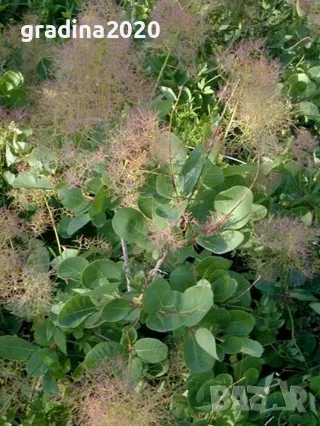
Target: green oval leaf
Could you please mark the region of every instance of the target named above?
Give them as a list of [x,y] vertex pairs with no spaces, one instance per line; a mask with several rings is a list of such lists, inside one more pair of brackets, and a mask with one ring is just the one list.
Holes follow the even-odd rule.
[[196,240],[199,245],[211,251],[216,254],[222,254],[227,253],[237,248],[244,240],[244,236],[241,232],[234,230],[226,230],[217,234],[205,237],[199,236]]
[[104,279],[111,282],[120,281],[123,273],[122,269],[122,264],[113,262],[107,259],[97,260],[89,264],[83,271],[81,279],[82,283],[85,287],[93,289],[99,286],[101,282],[98,280]]
[[133,308],[129,301],[124,299],[114,299],[107,304],[103,310],[102,314],[101,319],[108,322],[117,322],[125,319],[128,315],[133,309]]
[[69,299],[60,312],[58,316],[58,321],[60,326],[66,328],[74,328],[80,325],[88,316],[96,311],[96,307],[88,296],[76,295]]
[[62,261],[58,269],[58,275],[61,279],[68,280],[68,279],[73,280],[80,281],[81,277],[83,271],[89,263],[85,258],[79,257],[71,257]]
[[216,349],[216,342],[214,337],[210,331],[206,328],[200,328],[196,331],[195,336],[195,338],[199,346],[215,359],[219,360]]
[[249,220],[251,215],[252,209],[253,196],[251,191],[249,188],[242,186],[235,186],[227,190],[219,193],[215,199],[214,206],[217,211],[226,215],[228,215],[228,229],[239,229],[243,227]]
[[255,321],[254,317],[250,314],[246,312],[239,310],[230,310],[229,312],[231,316],[231,321],[226,330],[225,330],[228,334],[239,335],[245,335],[250,333],[253,329],[255,325]]
[[146,237],[147,233],[147,223],[143,215],[138,211],[132,208],[122,208],[117,211],[114,216],[112,220],[112,225],[115,232],[118,236],[128,242],[134,242],[138,243],[144,241]]
[[120,343],[111,341],[109,342],[103,342],[96,345],[86,356],[84,362],[84,366],[90,369],[95,369],[102,361],[113,359],[117,357],[121,354],[121,347]]
[[194,335],[190,335],[184,343],[183,348],[185,361],[187,366],[192,372],[200,374],[211,370],[216,360],[205,350],[198,344]]
[[142,361],[146,363],[153,364],[159,363],[163,361],[167,358],[168,350],[167,346],[159,340],[151,338],[145,338],[137,341],[134,346],[137,355]]
[[7,336],[0,336],[0,357],[5,359],[21,361],[26,361],[30,358],[32,354],[38,350],[38,347],[23,339],[13,336],[5,335]]

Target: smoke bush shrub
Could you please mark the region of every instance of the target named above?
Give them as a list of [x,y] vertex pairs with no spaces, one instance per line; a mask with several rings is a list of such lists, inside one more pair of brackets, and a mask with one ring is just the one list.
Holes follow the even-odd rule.
[[[30,55],[22,66],[11,72],[14,27],[2,33],[12,43],[5,46],[0,75],[0,125],[2,188],[0,214],[0,358],[4,372],[0,374],[0,424],[47,425],[112,425],[178,426],[318,424],[319,372],[319,165],[317,100],[318,64],[308,62],[319,46],[316,38],[308,48],[303,37],[310,39],[305,15],[299,18],[289,2],[243,3],[195,1],[102,2],[98,0],[83,4],[78,17],[81,23],[105,23],[109,20],[159,20],[162,29],[160,39],[137,41],[119,39],[58,41],[49,43],[53,65],[48,76],[39,79],[34,72],[38,61]],[[212,408],[210,386],[226,386],[230,391],[236,385],[265,387],[270,391],[264,400],[269,412],[241,411],[233,396],[227,396],[234,409],[222,411]],[[273,410],[274,405],[281,406],[278,379],[306,389],[305,413],[290,405],[289,409]],[[28,90],[28,103],[19,104],[21,89]],[[250,21],[253,28],[242,28]]]

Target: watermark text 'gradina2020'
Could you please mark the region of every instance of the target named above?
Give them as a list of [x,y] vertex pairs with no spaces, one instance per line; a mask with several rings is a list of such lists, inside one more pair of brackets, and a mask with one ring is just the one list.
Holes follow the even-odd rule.
[[160,34],[160,27],[159,23],[155,21],[151,21],[148,25],[142,21],[137,21],[133,23],[129,21],[124,21],[119,23],[116,21],[111,21],[107,22],[107,29],[102,25],[93,25],[77,24],[77,19],[67,19],[65,24],[60,26],[57,28],[53,25],[24,25],[21,29],[22,42],[26,43],[31,42],[34,38],[39,39],[42,32],[45,38],[50,39],[54,39],[58,37],[67,39],[71,38],[76,39],[89,39],[93,38],[98,39],[108,38],[113,39],[134,37],[132,38],[145,39],[147,36],[153,39],[158,38]]

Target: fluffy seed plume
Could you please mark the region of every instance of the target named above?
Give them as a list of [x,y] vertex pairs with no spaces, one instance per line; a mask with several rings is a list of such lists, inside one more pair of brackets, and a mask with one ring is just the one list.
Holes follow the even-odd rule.
[[[4,360],[0,360],[0,406],[2,410],[2,415],[6,413],[7,410],[12,409],[16,409],[23,413],[28,403],[28,397],[24,391],[27,387],[32,385],[32,376],[25,376],[25,363],[16,361]],[[25,386],[21,386],[22,377],[24,377]]]
[[[74,39],[63,45],[57,52],[54,67],[55,80],[45,85],[42,89],[39,102],[35,112],[34,128],[40,130],[53,126],[55,133],[62,134],[87,133],[97,125],[109,125],[112,121],[117,121],[125,105],[137,105],[146,93],[146,85],[142,81],[142,76],[138,58],[132,51],[130,41],[122,38],[112,39],[106,37],[102,39]],[[113,0],[104,1],[96,0],[85,5],[83,12],[79,19],[79,24],[101,25],[108,29],[107,21],[121,21],[118,7]]]
[[15,249],[9,248],[2,251],[0,255],[0,266],[1,270],[0,283],[0,302],[10,311],[15,315],[29,319],[41,314],[48,312],[49,308],[53,301],[54,291],[55,286],[48,273],[41,273],[35,270],[24,267],[24,254]]
[[305,14],[309,14],[316,13],[318,9],[317,2],[317,0],[291,0],[292,4],[298,6]]
[[105,156],[100,149],[96,151],[91,149],[84,149],[74,144],[68,143],[57,152],[57,162],[59,171],[57,174],[57,178],[58,178],[72,187],[84,187],[88,180],[92,177],[94,172],[100,163],[101,164],[105,160]]
[[311,169],[313,165],[313,159],[312,157],[313,151],[318,145],[316,138],[307,130],[301,130],[296,138],[291,145],[291,151],[294,158],[301,167],[305,167]]
[[56,195],[56,190],[43,190],[35,189],[37,190],[31,189],[20,188],[18,189],[12,189],[6,194],[12,199],[11,203],[14,208],[19,211],[24,211],[29,209],[38,208],[43,208],[50,199]]
[[83,380],[79,383],[75,385],[73,390],[74,398],[73,405],[75,409],[75,417],[79,426],[126,426],[130,425],[135,426],[170,426],[175,423],[169,412],[167,396],[148,385],[143,385],[138,389],[132,381],[114,374],[107,365],[97,371],[88,372]]
[[183,237],[183,233],[179,227],[179,222],[169,221],[164,228],[160,228],[156,227],[151,221],[148,225],[149,226],[148,235],[148,239],[151,246],[154,250],[173,252],[177,250],[187,244]]
[[79,248],[79,250],[84,252],[88,252],[92,255],[94,255],[105,256],[110,255],[111,250],[112,250],[110,245],[106,239],[102,237],[89,237],[81,236],[76,240],[74,241]]
[[279,89],[280,74],[281,70],[279,63],[268,58],[265,51],[263,40],[249,40],[237,44],[233,49],[226,52],[219,58],[220,65],[227,77],[227,82],[220,94],[220,98],[229,101],[234,111],[232,126],[234,133],[229,149],[234,152],[243,147],[259,156],[271,155],[280,151],[279,138],[281,134],[290,125],[290,107],[286,99]]
[[21,220],[16,212],[6,207],[1,207],[0,210],[0,248],[8,247],[12,244],[12,240],[22,236],[25,230],[25,227],[22,220]]
[[166,49],[180,61],[185,64],[190,65],[194,65],[195,59],[200,47],[205,41],[208,30],[208,24],[205,19],[209,12],[201,13],[204,2],[200,1],[188,0],[181,2],[177,0],[159,0],[156,4],[152,12],[151,19],[159,23],[161,28],[160,36],[154,40],[153,47],[156,48]]
[[51,218],[49,213],[47,209],[46,209],[41,208],[36,210],[36,211],[32,216],[30,220],[26,224],[26,226],[35,237],[39,236],[48,230],[52,225]]
[[144,184],[145,180],[145,172],[151,159],[151,148],[158,137],[158,123],[157,116],[154,112],[147,110],[138,110],[130,114],[125,124],[114,135],[111,141],[108,156],[107,172],[110,183],[110,188],[114,191],[116,195],[123,198],[123,204],[129,205],[135,202],[138,188]]
[[315,245],[319,233],[316,229],[307,226],[298,219],[287,217],[278,217],[270,220],[264,220],[256,224],[254,239],[259,248],[252,253],[249,264],[261,275],[270,279],[281,276],[289,271],[296,271],[305,276],[310,277],[315,273],[319,266],[315,250]]

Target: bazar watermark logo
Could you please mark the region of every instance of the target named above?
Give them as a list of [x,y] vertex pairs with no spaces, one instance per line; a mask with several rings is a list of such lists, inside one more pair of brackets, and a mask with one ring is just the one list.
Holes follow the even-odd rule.
[[21,29],[22,42],[26,43],[31,42],[34,38],[39,39],[42,32],[45,38],[50,39],[54,39],[58,37],[66,39],[72,38],[75,39],[89,39],[93,38],[98,39],[105,39],[103,38],[115,39],[122,38],[127,39],[131,37],[141,39],[147,38],[147,36],[153,39],[158,38],[160,34],[160,27],[159,23],[155,21],[151,21],[148,25],[142,21],[137,21],[133,23],[126,21],[119,23],[116,21],[111,21],[107,22],[106,27],[99,25],[91,25],[77,24],[77,19],[67,19],[65,24],[60,26],[57,28],[53,25],[24,25]]
[[[239,408],[243,411],[256,411],[260,413],[265,413],[277,411],[294,411],[297,409],[301,414],[306,412],[304,405],[308,399],[308,394],[306,390],[299,386],[295,386],[291,385],[289,389],[287,382],[276,379],[277,383],[271,386],[266,387],[254,386],[234,386],[230,387],[224,386],[210,386],[211,395],[212,409],[215,412],[222,412],[228,410],[238,410]],[[276,385],[284,403],[280,405],[273,403],[271,407],[269,401],[267,405],[268,397],[273,394],[269,393]]]

